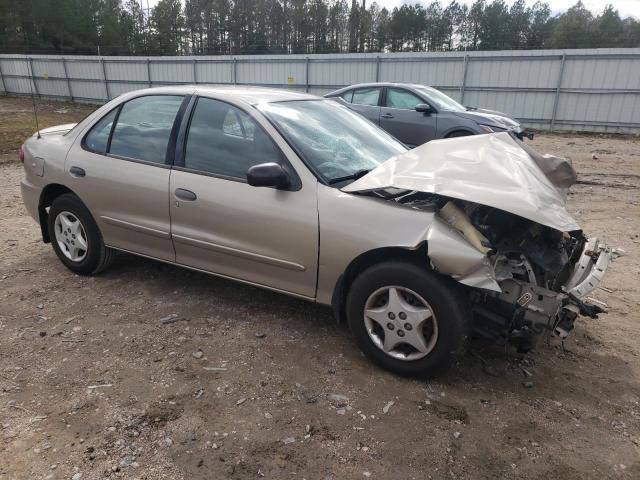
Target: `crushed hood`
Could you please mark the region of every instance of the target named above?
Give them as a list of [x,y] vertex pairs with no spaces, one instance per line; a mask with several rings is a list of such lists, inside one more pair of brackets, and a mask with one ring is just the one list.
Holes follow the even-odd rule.
[[[566,160],[540,154],[535,158],[526,151],[507,132],[432,141],[414,149],[391,158],[361,178],[343,188],[343,192],[363,192],[391,188],[395,188],[432,193],[489,206],[508,212],[561,231],[571,231],[581,229],[565,208],[566,190],[575,179],[575,173]],[[565,174],[558,175],[558,169]]]

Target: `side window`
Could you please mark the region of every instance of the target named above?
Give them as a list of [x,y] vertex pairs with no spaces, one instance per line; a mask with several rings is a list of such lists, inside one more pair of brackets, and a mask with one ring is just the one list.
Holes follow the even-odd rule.
[[136,98],[125,103],[122,107],[112,136],[110,148],[108,153],[134,159],[164,164],[167,147],[176,115],[183,100],[183,96],[154,95]]
[[350,103],[352,103],[353,95],[353,90],[348,90],[348,91],[342,94],[341,97],[342,98],[347,102]]
[[115,108],[96,123],[86,137],[84,144],[90,150],[99,153],[106,153],[109,138],[114,120],[116,116],[118,108]]
[[228,110],[223,123],[223,133],[234,136],[251,140],[253,139],[255,130],[255,125],[248,115],[240,110],[235,108]]
[[426,102],[409,91],[401,89],[389,88],[387,91],[386,106],[390,108],[413,110],[415,109],[416,105],[425,103]]
[[365,88],[363,89],[358,89],[353,92],[352,104],[364,105],[377,106],[381,89],[379,88]]
[[254,165],[269,162],[283,163],[283,155],[271,139],[255,122],[248,114],[229,104],[216,100],[201,97],[198,100],[192,116],[186,141],[185,156],[185,168],[223,176],[244,179],[249,168]]

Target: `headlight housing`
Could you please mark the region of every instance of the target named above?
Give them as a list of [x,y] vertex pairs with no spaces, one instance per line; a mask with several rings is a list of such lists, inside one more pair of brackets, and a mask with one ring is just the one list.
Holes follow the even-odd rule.
[[488,125],[478,124],[481,130],[482,130],[486,133],[494,133],[496,130],[489,126]]

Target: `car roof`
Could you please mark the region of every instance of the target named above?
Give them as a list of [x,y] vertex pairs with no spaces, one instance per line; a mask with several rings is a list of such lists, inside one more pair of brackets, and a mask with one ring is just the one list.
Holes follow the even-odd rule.
[[363,83],[350,85],[326,94],[331,95],[337,94],[353,89],[360,88],[383,87],[394,87],[417,88],[432,88],[428,86],[423,84],[408,83],[386,82],[371,82],[367,83]]
[[132,97],[151,94],[179,94],[184,95],[197,94],[206,96],[208,94],[219,97],[225,97],[232,99],[239,100],[252,105],[281,101],[302,100],[319,100],[321,97],[293,90],[243,85],[232,85],[198,84],[196,85],[184,85],[150,88],[133,92]]

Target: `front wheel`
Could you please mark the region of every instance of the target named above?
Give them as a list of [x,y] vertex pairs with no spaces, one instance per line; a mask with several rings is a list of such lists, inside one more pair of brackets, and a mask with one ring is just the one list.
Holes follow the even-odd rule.
[[472,133],[467,131],[455,131],[449,134],[448,134],[446,138],[456,138],[461,137],[468,136],[472,135]]
[[73,272],[80,275],[91,275],[96,274],[110,266],[115,256],[115,251],[105,246],[99,229],[90,212],[78,197],[72,194],[65,194],[55,199],[49,211],[48,227],[53,248],[60,261]]
[[347,298],[347,317],[350,328],[359,346],[368,357],[383,367],[398,374],[409,376],[433,376],[443,372],[451,365],[456,353],[463,351],[469,336],[470,314],[467,300],[457,285],[448,279],[417,265],[400,261],[389,261],[372,266],[360,274],[351,285]]

